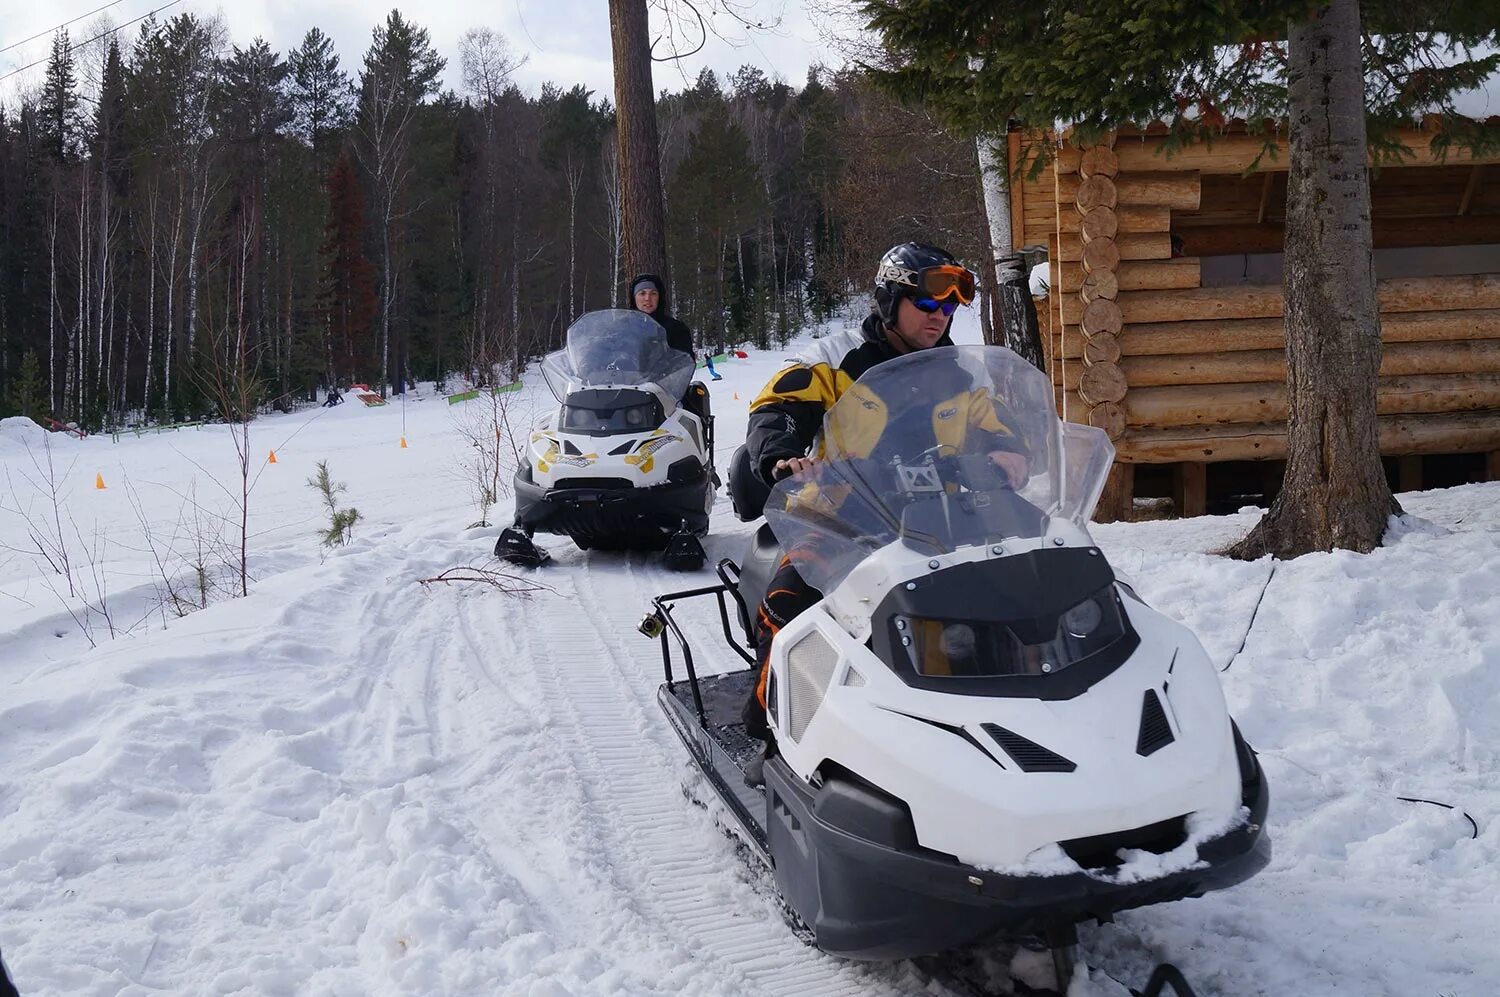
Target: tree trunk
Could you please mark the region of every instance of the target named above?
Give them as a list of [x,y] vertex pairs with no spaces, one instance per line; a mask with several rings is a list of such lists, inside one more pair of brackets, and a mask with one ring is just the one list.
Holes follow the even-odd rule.
[[1382,469],[1376,415],[1377,377],[1381,359],[1380,325],[1374,279],[1358,0],[1334,0],[1311,19],[1290,25],[1288,81],[1291,125],[1284,274],[1286,289],[1288,460],[1282,491],[1254,531],[1229,551],[1233,557],[1254,558],[1269,553],[1280,559],[1339,548],[1368,552],[1381,542],[1389,514],[1400,513]]
[[1045,360],[1034,302],[1031,296],[1022,257],[1013,250],[1010,203],[1009,164],[1004,135],[996,136],[978,135],[976,145],[991,253],[994,264],[994,284],[997,301],[993,314],[998,326],[992,333],[998,340],[1038,368],[1045,371]]
[[609,0],[616,100],[616,113],[625,273],[632,274],[648,272],[667,275],[659,144],[651,69],[647,0]]
[[55,415],[59,407],[59,399],[56,376],[57,286],[56,253],[57,231],[57,205],[55,189],[52,198],[48,240],[49,264],[48,325],[49,333],[48,356],[48,412]]

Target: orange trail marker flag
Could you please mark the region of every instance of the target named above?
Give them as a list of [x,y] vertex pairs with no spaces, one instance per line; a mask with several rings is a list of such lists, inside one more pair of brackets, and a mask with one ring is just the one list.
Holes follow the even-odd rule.
[[400,439],[400,448],[404,449],[408,448],[407,440],[403,435]]
[[96,485],[95,483],[96,490],[105,490],[107,486],[106,486],[102,477],[102,473],[96,473]]
[[275,464],[278,462],[275,454],[274,449],[269,451],[268,464]]

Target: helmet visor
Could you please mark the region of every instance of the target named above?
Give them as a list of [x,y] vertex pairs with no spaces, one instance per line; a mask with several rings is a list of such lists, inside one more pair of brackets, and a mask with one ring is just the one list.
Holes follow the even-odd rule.
[[975,275],[964,266],[945,264],[925,268],[918,272],[918,296],[929,298],[936,301],[955,300],[960,304],[966,305],[973,301],[975,294]]

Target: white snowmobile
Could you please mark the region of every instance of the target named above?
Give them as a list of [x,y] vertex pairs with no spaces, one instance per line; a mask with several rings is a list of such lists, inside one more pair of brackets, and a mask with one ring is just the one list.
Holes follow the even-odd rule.
[[[1102,431],[1058,420],[1049,378],[1001,347],[950,347],[917,352],[875,367],[846,392],[824,419],[821,457],[810,469],[778,483],[742,567],[720,562],[721,585],[659,596],[640,629],[661,640],[666,674],[658,699],[696,764],[767,864],[788,906],[827,952],[861,960],[924,956],[998,937],[1043,937],[1053,952],[1065,991],[1076,924],[1145,905],[1200,895],[1247,880],[1269,862],[1268,789],[1260,765],[1228,714],[1216,671],[1191,631],[1149,606],[1112,570],[1086,528],[1114,456]],[[763,760],[763,787],[749,785],[744,772],[762,757],[762,742],[746,736],[741,710],[758,682],[755,668],[700,676],[674,607],[682,599],[715,596],[725,638],[749,664],[754,612],[783,551],[825,598],[788,623],[773,639],[765,701],[774,744]],[[962,424],[989,405],[1028,451],[1027,479],[1016,489]],[[688,675],[674,676],[671,646],[679,645]],[[731,598],[744,639],[732,631]]]
[[[663,328],[639,311],[603,310],[585,314],[568,329],[566,348],[545,356],[541,369],[560,408],[530,434],[525,461],[515,475],[516,512],[514,524],[498,537],[494,555],[512,563],[535,567],[549,558],[531,539],[536,531],[569,536],[581,550],[663,549],[665,565],[675,570],[697,570],[706,558],[699,537],[706,532],[715,495],[712,432],[706,388],[691,381],[695,365],[691,356],[668,346]],[[699,411],[689,411],[681,402],[691,387]]]

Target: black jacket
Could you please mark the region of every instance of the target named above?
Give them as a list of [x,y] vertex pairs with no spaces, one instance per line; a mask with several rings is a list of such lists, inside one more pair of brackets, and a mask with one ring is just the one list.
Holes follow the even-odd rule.
[[[859,377],[872,367],[902,355],[889,344],[878,315],[871,314],[857,331],[842,332],[817,341],[792,365],[782,369],[751,403],[746,444],[749,470],[768,488],[773,484],[771,473],[777,460],[806,455],[812,449],[821,430],[825,413]],[[981,428],[990,435],[989,444],[994,449],[1024,451],[1020,442],[1002,420],[985,415]],[[934,346],[952,346],[951,338],[946,333]],[[935,405],[952,400],[934,398]]]
[[660,297],[656,311],[648,314],[665,330],[669,346],[686,353],[691,357],[695,356],[693,348],[693,339],[691,331],[683,322],[670,315],[665,285],[661,278],[654,274],[640,274],[631,280],[627,290],[631,298],[630,307],[635,308],[633,294],[629,292],[641,279],[651,279],[658,289]]

